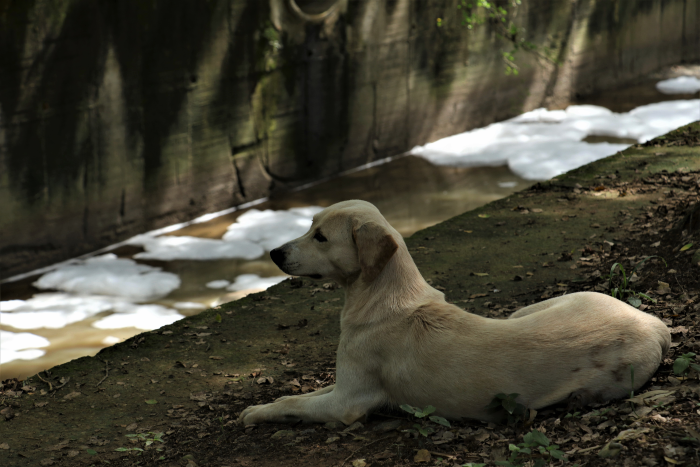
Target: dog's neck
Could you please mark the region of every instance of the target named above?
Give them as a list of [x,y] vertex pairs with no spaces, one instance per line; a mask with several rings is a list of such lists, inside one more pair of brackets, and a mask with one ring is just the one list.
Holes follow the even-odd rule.
[[345,305],[341,313],[341,330],[348,326],[360,326],[387,319],[395,318],[414,310],[423,304],[432,301],[444,301],[444,294],[433,288],[426,282],[418,270],[402,238],[397,250],[376,279],[370,283],[364,282],[361,275],[353,281],[346,284]]

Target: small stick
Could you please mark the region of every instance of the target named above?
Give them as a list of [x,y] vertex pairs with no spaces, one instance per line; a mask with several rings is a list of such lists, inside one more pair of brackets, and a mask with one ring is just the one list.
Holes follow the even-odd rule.
[[55,388],[57,390],[61,388],[67,384],[70,380],[70,377],[67,377],[63,383]]
[[96,385],[96,387],[99,387],[104,381],[108,376],[108,371],[109,369],[108,364],[108,360],[103,362],[106,364],[105,365],[105,375]]
[[[432,451],[428,451],[429,453],[437,456],[441,456],[446,457],[452,459],[456,459],[456,456],[454,455],[443,453]],[[415,452],[419,451],[419,449],[414,449]]]
[[45,382],[49,387],[49,391],[50,393],[53,389],[52,384],[48,381],[41,377],[40,373],[37,373],[37,375],[41,381]]
[[347,457],[345,459],[340,465],[339,467],[343,467],[348,460],[358,452],[363,449],[379,441],[385,440],[393,437],[395,435],[391,435],[386,437],[375,440],[361,447],[354,451]]

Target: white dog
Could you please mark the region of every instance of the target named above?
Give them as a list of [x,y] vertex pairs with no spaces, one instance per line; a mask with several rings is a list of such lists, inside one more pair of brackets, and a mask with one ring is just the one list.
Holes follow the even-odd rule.
[[380,407],[408,404],[419,407],[436,406],[438,415],[452,419],[467,418],[496,421],[495,414],[485,408],[497,393],[519,393],[518,402],[533,410],[573,398],[581,403],[601,402],[627,395],[644,384],[653,375],[670,345],[670,332],[660,320],[607,295],[585,292],[557,297],[519,310],[507,320],[483,318],[446,303],[443,294],[426,283],[415,265],[402,238],[371,203],[353,200],[335,204],[316,215],[308,233],[272,251],[270,256],[286,274],[336,281],[346,289],[345,305],[341,313],[341,333],[337,356],[336,384],[308,394],[283,397],[272,403],[247,407],[238,420],[246,425],[264,422],[317,422],[340,421],[348,425]]

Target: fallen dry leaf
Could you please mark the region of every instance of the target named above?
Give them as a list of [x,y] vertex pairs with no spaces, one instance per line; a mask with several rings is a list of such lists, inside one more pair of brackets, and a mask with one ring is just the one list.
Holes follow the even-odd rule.
[[480,293],[478,294],[474,294],[470,295],[469,299],[479,298],[488,296],[489,295],[484,293]]
[[376,454],[373,456],[374,458],[379,460],[383,459],[387,459],[393,457],[395,454],[392,452],[388,450],[386,450],[381,453]]
[[417,462],[429,462],[431,458],[430,452],[426,449],[422,449],[418,451],[414,457],[414,461]]

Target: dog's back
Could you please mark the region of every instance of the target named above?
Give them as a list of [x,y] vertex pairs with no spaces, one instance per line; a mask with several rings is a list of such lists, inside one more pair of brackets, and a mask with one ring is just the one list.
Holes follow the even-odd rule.
[[467,313],[448,303],[433,303],[419,308],[391,335],[404,334],[404,339],[391,338],[393,348],[389,350],[389,359],[402,359],[401,375],[393,368],[384,368],[385,389],[393,403],[407,403],[418,406],[435,405],[444,416],[487,419],[492,417],[484,408],[497,393],[519,393],[519,403],[536,409],[574,397],[582,404],[605,401],[623,396],[642,385],[653,375],[670,345],[670,332],[659,319],[635,309],[611,297],[597,293],[583,292],[553,299],[533,312],[523,312],[518,319],[494,320]]

